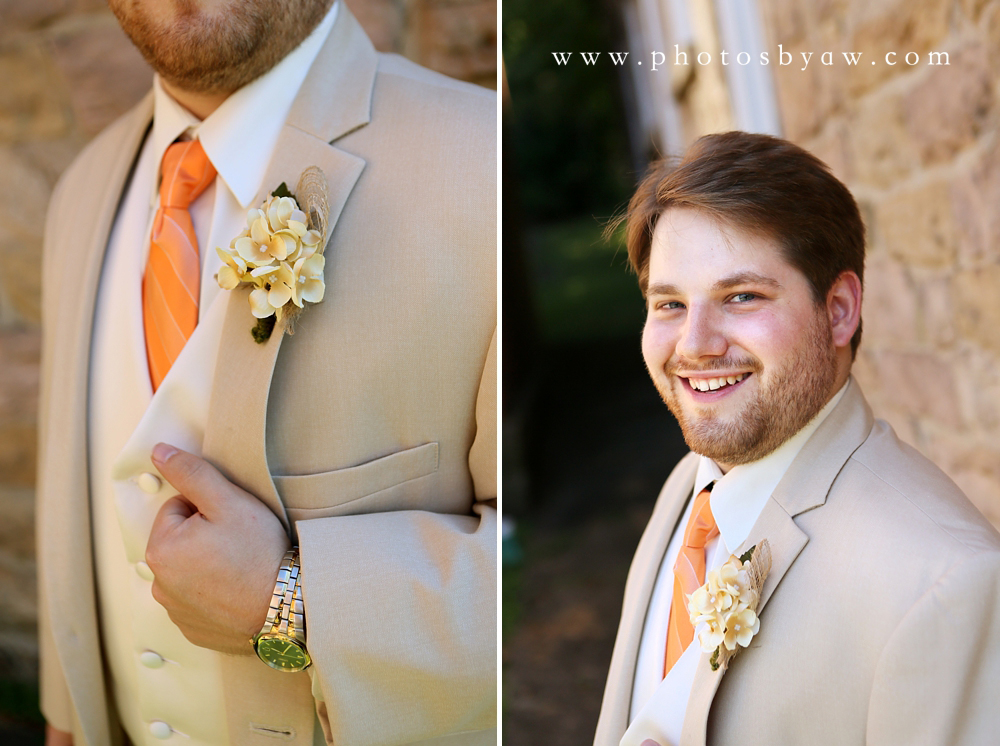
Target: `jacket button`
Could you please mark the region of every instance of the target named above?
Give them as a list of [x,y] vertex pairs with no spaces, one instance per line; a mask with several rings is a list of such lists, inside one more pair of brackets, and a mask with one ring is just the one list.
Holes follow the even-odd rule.
[[137,479],[138,486],[145,492],[152,495],[157,493],[160,489],[162,484],[161,479],[154,474],[147,472],[139,475]]
[[152,582],[154,579],[154,575],[146,562],[140,561],[135,564],[135,569],[138,575],[145,580]]
[[155,669],[162,667],[165,662],[164,658],[155,652],[154,651],[146,650],[139,655],[140,661],[146,668]]
[[149,726],[150,733],[157,739],[164,740],[170,737],[173,731],[169,725],[162,721],[152,721]]

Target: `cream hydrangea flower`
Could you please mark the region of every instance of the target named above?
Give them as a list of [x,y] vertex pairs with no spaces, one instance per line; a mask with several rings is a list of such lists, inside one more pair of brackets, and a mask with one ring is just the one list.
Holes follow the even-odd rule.
[[752,638],[759,630],[759,620],[754,611],[748,608],[744,608],[740,611],[731,615],[727,620],[723,643],[728,650],[732,651],[738,645],[744,648],[748,646]]
[[760,624],[756,611],[764,579],[770,568],[770,550],[765,539],[761,543],[759,556],[754,564],[752,548],[743,558],[733,556],[720,567],[708,573],[704,584],[693,592],[688,599],[688,609],[692,625],[699,629],[698,638],[702,652],[713,653],[712,665],[715,669],[720,663],[718,659],[722,650],[728,651],[720,665],[726,665],[728,660],[738,647],[746,648],[759,630]]
[[290,196],[271,196],[261,207],[248,210],[245,230],[232,241],[228,249],[215,249],[224,263],[217,276],[221,288],[232,289],[242,284],[253,285],[250,295],[251,310],[255,318],[264,319],[273,316],[281,318],[290,302],[301,310],[306,302],[317,303],[323,299],[325,291],[323,276],[325,261],[322,252],[323,235],[319,231],[309,228],[307,215]]

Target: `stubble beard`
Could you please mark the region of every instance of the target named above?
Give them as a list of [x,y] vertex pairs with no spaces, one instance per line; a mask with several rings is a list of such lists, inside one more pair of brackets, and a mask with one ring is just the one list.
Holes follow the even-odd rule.
[[680,404],[679,394],[673,387],[682,385],[668,368],[666,383],[654,380],[660,395],[680,425],[685,441],[690,449],[721,464],[732,465],[751,463],[769,455],[811,421],[830,398],[837,374],[836,363],[837,358],[826,316],[818,313],[807,334],[808,342],[797,355],[790,355],[788,364],[767,374],[766,381],[760,378],[764,368],[756,358],[714,361],[711,370],[751,370],[759,385],[752,399],[728,421],[722,420],[707,409],[693,413]]
[[231,2],[224,8],[210,14],[199,9],[193,0],[176,0],[179,15],[172,23],[158,24],[142,3],[131,0],[110,0],[109,4],[123,29],[156,72],[169,83],[180,89],[194,93],[231,93],[266,73],[307,37],[322,19],[332,0],[253,0],[249,2]]

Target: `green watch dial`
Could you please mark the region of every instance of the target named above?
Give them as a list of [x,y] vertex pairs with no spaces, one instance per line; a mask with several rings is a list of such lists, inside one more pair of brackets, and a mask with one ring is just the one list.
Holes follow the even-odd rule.
[[305,649],[295,639],[279,634],[267,633],[257,638],[255,645],[256,651],[261,660],[274,669],[287,672],[295,672],[303,670],[312,662]]

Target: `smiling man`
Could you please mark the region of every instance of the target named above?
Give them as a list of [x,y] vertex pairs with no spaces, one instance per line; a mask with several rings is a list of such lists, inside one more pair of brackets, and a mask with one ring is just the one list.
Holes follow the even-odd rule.
[[[665,483],[632,563],[595,746],[655,746],[719,744],[972,744],[990,742],[1000,724],[994,703],[1000,667],[1000,536],[948,478],[873,415],[850,369],[860,341],[865,242],[863,224],[854,198],[821,162],[798,146],[769,136],[733,132],[701,138],[678,164],[656,163],[633,197],[627,215],[629,256],[648,305],[641,347],[652,381],[679,423],[690,450]],[[741,611],[753,594],[744,575],[708,586],[699,618],[688,611],[688,597],[732,557],[765,546],[773,558],[754,613]],[[740,653],[727,666],[712,667],[715,648],[727,643]]]

